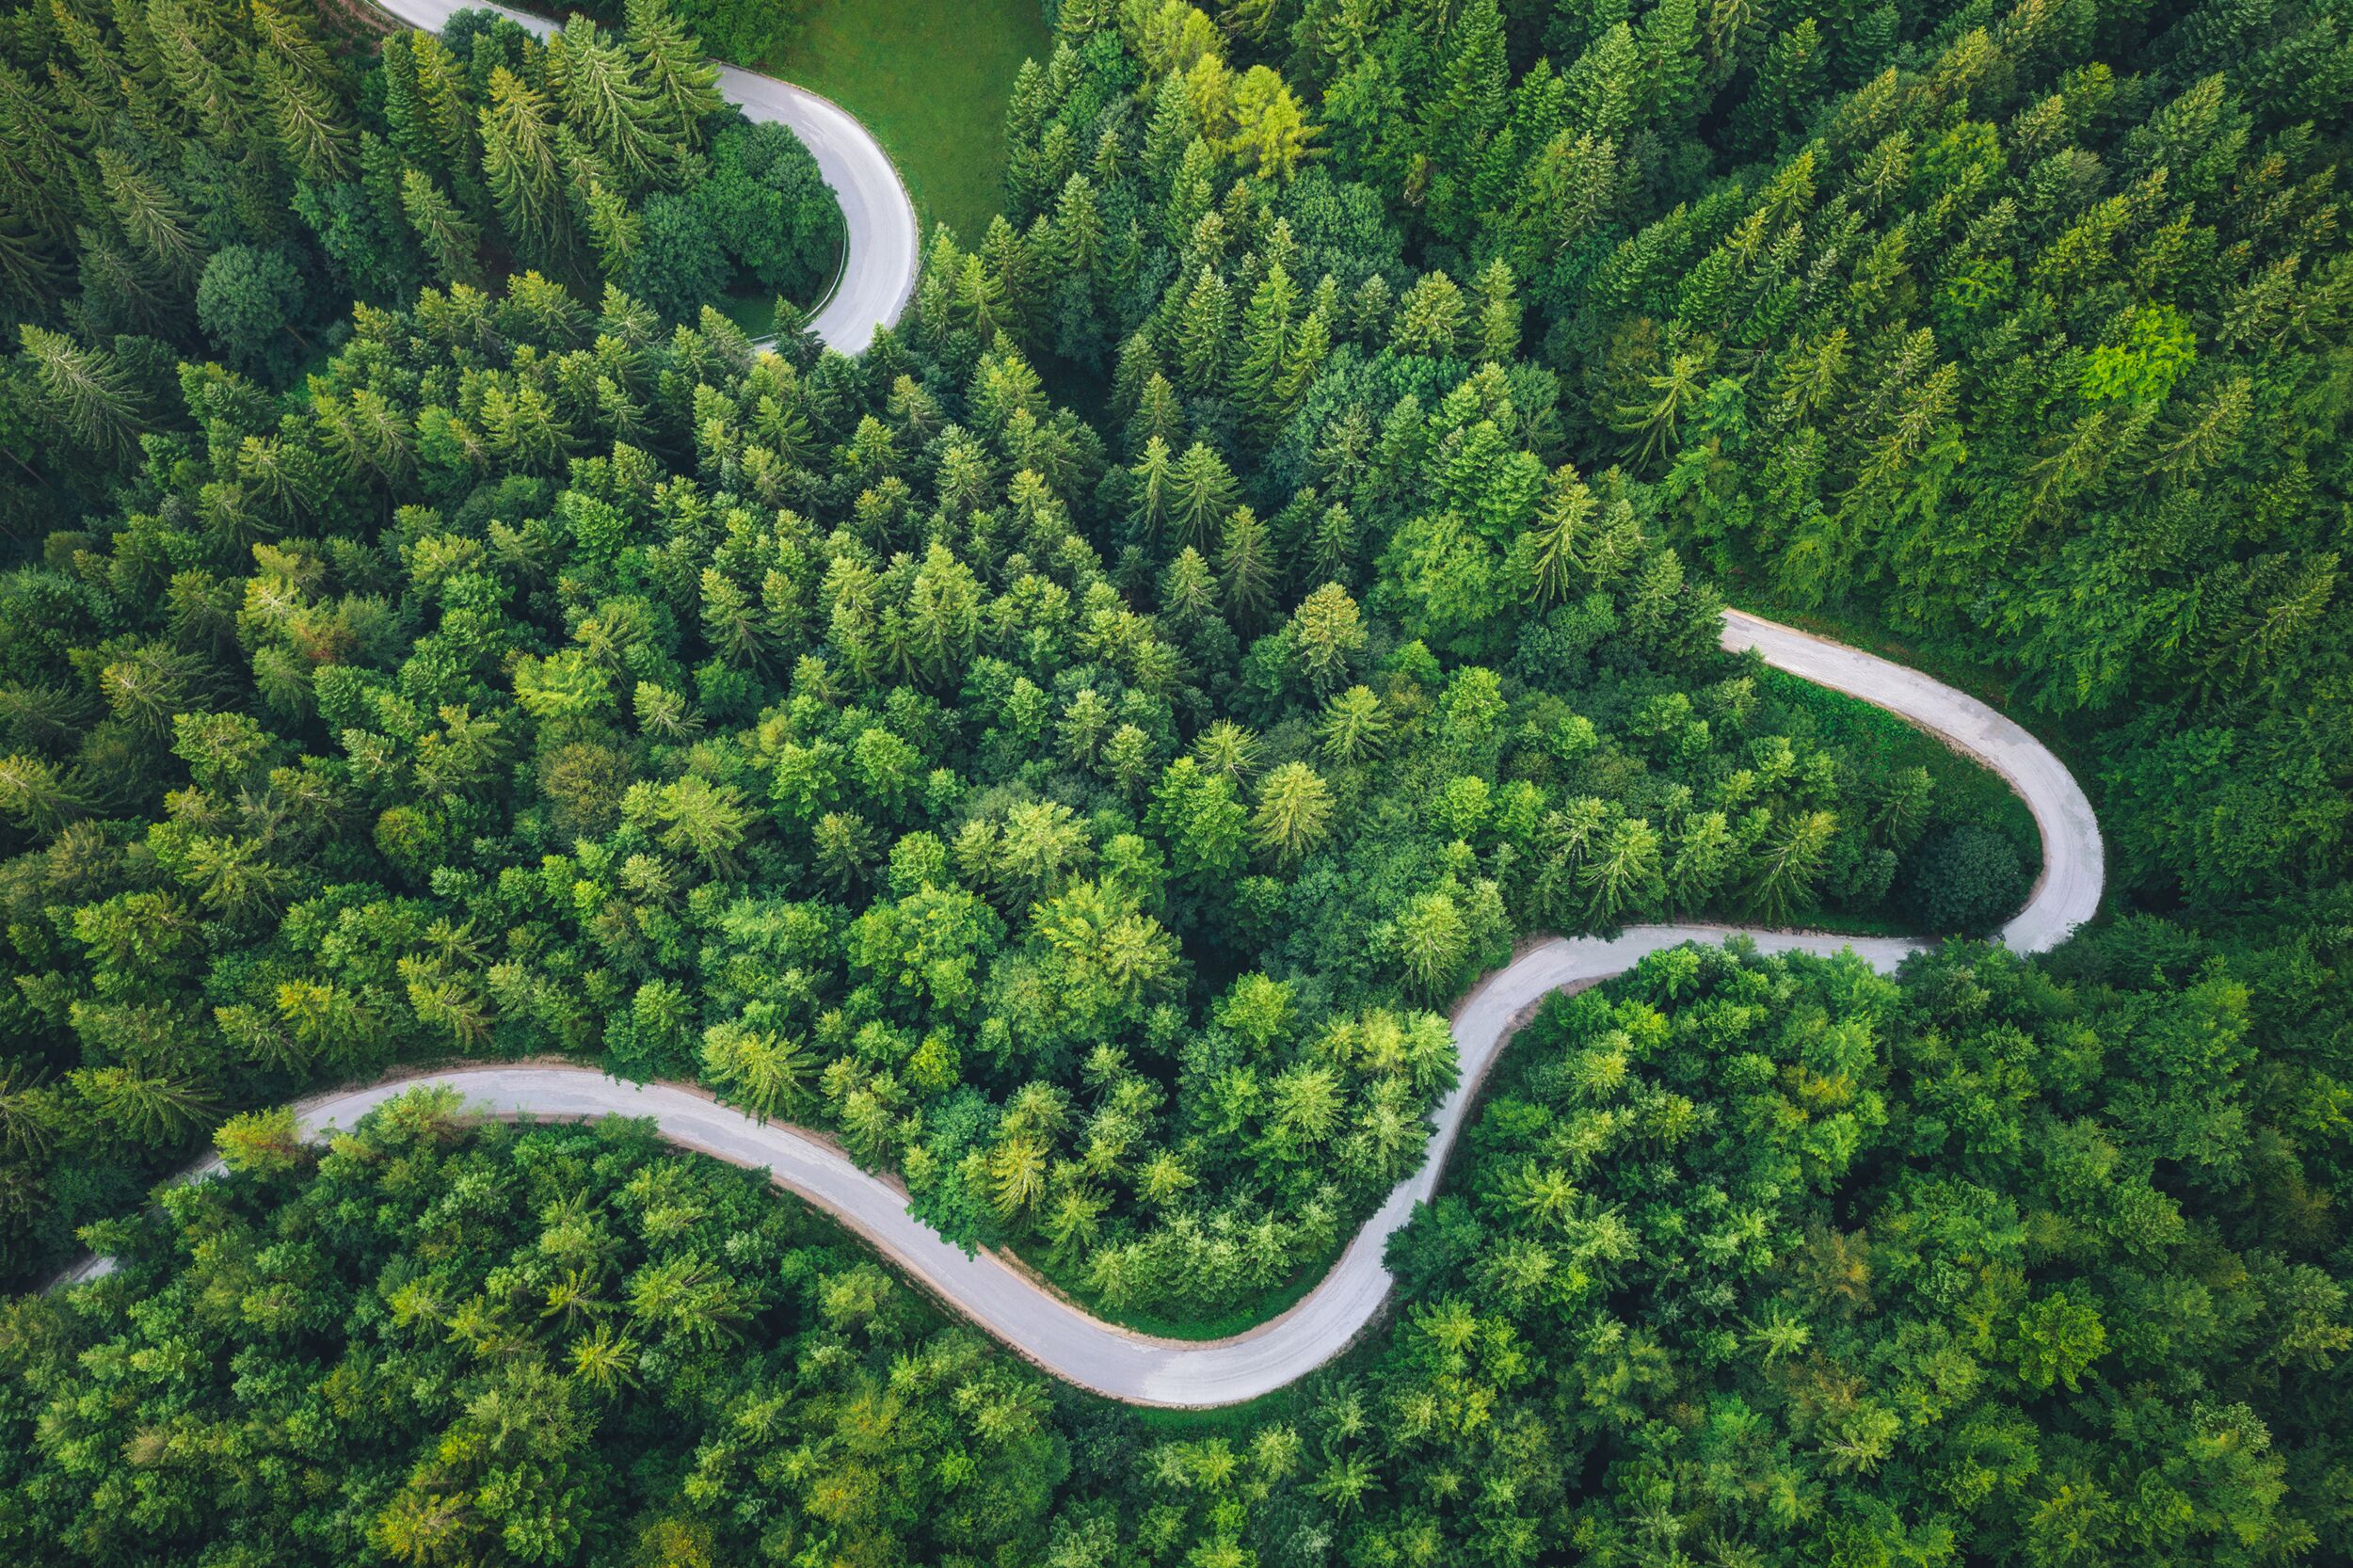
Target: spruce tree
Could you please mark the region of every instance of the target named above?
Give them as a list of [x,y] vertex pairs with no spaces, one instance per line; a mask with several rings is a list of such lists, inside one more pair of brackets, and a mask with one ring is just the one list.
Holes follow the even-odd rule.
[[24,350],[48,403],[49,412],[71,439],[98,457],[110,461],[130,452],[144,423],[138,399],[126,374],[109,352],[79,345],[63,334],[28,325],[19,329]]
[[629,56],[588,18],[575,13],[566,26],[548,40],[547,72],[554,101],[567,125],[581,134],[602,163],[608,183],[632,198],[654,185],[670,156],[654,125],[660,117],[651,93],[633,78]]
[[1174,498],[1172,515],[1180,547],[1209,549],[1217,543],[1219,527],[1240,490],[1224,460],[1208,444],[1196,441],[1179,457],[1173,474]]
[[95,154],[99,182],[117,222],[152,265],[182,286],[192,286],[206,252],[193,216],[163,181],[134,164],[126,155],[111,147],[101,147]]
[[1215,271],[1204,266],[1186,297],[1176,327],[1176,360],[1183,391],[1194,394],[1217,392],[1231,350],[1230,339],[1234,328],[1232,298],[1226,283]]
[[1258,628],[1273,606],[1278,567],[1268,530],[1248,506],[1237,507],[1225,523],[1217,558],[1220,593],[1226,616],[1238,631],[1246,633]]
[[692,150],[702,146],[704,121],[723,111],[725,104],[717,88],[718,70],[702,56],[699,43],[662,0],[627,0],[625,42],[637,60],[636,77],[648,95],[649,127],[670,143]]
[[411,167],[403,171],[401,185],[402,208],[421,248],[439,278],[444,280],[472,282],[479,280],[478,254],[481,237],[478,230],[422,169]]
[[488,100],[479,114],[484,177],[509,240],[524,258],[565,270],[569,227],[555,135],[556,120],[545,98],[503,66],[494,70],[488,82]]

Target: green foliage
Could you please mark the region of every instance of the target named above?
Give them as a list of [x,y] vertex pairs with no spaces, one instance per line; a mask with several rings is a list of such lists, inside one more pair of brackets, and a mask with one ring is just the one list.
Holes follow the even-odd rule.
[[[681,23],[645,0],[618,37],[578,20],[547,46],[482,13],[347,57],[268,5],[20,8],[0,32],[0,282],[27,322],[0,379],[9,526],[30,543],[0,594],[0,1261],[29,1279],[86,1224],[130,1267],[71,1307],[20,1304],[0,1341],[8,1544],[37,1560],[1291,1562],[2264,1563],[2344,1558],[2342,1138],[2345,440],[2342,19],[2299,1],[2153,12],[1884,7],[1810,16],[1660,5],[1060,4],[1053,50],[1015,85],[1003,216],[929,239],[912,312],[854,362],[790,331],[765,355],[704,303],[738,278],[807,298],[832,275],[841,221],[792,138],[730,121]],[[1684,951],[1546,1011],[1491,1093],[1449,1192],[1398,1240],[1394,1326],[1337,1375],[1181,1436],[1066,1399],[918,1311],[738,1178],[656,1157],[628,1131],[472,1134],[425,1103],[317,1158],[264,1106],[408,1059],[557,1054],[707,1083],[753,1112],[823,1128],[957,1240],[1013,1246],[1104,1311],[1209,1321],[1294,1292],[1417,1160],[1454,1066],[1441,1009],[1519,936],[1694,916],[1977,932],[2000,924],[2033,872],[2016,804],[1955,757],[1718,649],[1719,583],[1894,627],[2053,722],[2099,803],[2120,891],[2202,930],[2130,915],[2040,963],[1952,946],[1889,981],[1853,964]],[[236,1176],[168,1197],[165,1220],[104,1221],[211,1131]]]
[[[0,1370],[10,1539],[51,1542],[86,1561],[127,1548],[160,1560],[315,1562],[789,1560],[814,1540],[865,1561],[935,1560],[950,1550],[1034,1554],[1069,1462],[1042,1383],[927,1307],[804,1210],[777,1204],[755,1176],[665,1152],[648,1131],[623,1124],[516,1133],[467,1127],[445,1091],[394,1100],[299,1176],[268,1161],[237,1160],[241,1175],[168,1195],[163,1214],[120,1228],[122,1271],[71,1310],[56,1297],[11,1303]],[[151,1479],[136,1487],[73,1456],[105,1451]],[[728,1499],[750,1486],[767,1504],[745,1512]]]
[[1924,842],[1903,871],[1922,931],[1984,935],[2018,905],[2027,882],[2026,874],[2009,840],[1986,828],[1964,824],[1949,829]]

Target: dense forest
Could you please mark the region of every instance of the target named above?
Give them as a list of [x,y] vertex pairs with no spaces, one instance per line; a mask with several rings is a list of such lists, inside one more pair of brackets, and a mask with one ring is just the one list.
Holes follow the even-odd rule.
[[1654,956],[1610,990],[1555,1001],[1515,1048],[1452,1190],[1394,1248],[1404,1293],[1379,1341],[1261,1408],[1176,1425],[1049,1385],[734,1171],[670,1155],[623,1123],[593,1130],[469,1128],[445,1098],[412,1095],[315,1158],[267,1112],[222,1129],[235,1177],[168,1193],[161,1212],[96,1229],[125,1268],[72,1300],[22,1298],[0,1315],[0,1540],[74,1561],[1054,1564],[1820,1563],[2237,1564],[2342,1560],[2353,1547],[2339,1365],[2353,1340],[2327,1192],[2340,1176],[2344,1093],[2328,1076],[2349,1019],[2302,945],[2222,952],[2138,916],[2043,971],[1994,950],[1947,950],[1893,982],[1851,960],[1764,959],[1690,949]]
[[[2348,253],[2336,179],[2353,92],[2353,18],[2304,0],[1836,5],[1631,0],[1064,0],[1009,107],[1005,215],[982,234],[932,233],[913,307],[854,359],[783,328],[763,350],[711,306],[747,283],[813,302],[839,253],[841,218],[798,142],[724,109],[696,38],[652,0],[540,42],[475,12],[435,39],[248,0],[50,0],[0,28],[0,277],[22,328],[0,379],[14,565],[0,602],[0,1271],[24,1287],[88,1241],[124,1267],[0,1315],[0,1544],[27,1561],[1105,1564],[2270,1564],[2353,1558],[2353,1457],[2345,1408],[2348,800]],[[417,1096],[320,1152],[266,1106],[409,1062],[558,1055],[706,1085],[754,1113],[825,1128],[952,1240],[1011,1247],[1100,1312],[1181,1326],[1253,1310],[1316,1271],[1423,1151],[1429,1109],[1456,1077],[1444,1010],[1518,937],[1683,915],[1971,936],[2014,910],[2038,868],[2031,824],[1982,773],[1717,644],[1726,596],[1906,642],[2049,730],[2099,805],[2115,906],[2099,927],[2033,961],[1961,939],[1885,979],[1858,963],[1682,949],[1544,1012],[1497,1075],[1441,1196],[1391,1247],[1401,1291],[1382,1331],[1306,1384],[1215,1416],[1143,1416],[1054,1385],[921,1302],[788,1199],[629,1128],[500,1130]],[[232,1175],[141,1207],[149,1184],[216,1137]]]
[[[750,125],[722,104],[697,42],[656,0],[635,0],[618,35],[578,18],[545,43],[489,11],[466,12],[441,36],[394,31],[376,53],[307,7],[126,2],[107,7],[18,6],[0,16],[0,304],[44,334],[24,339],[29,367],[8,383],[11,432],[27,433],[74,401],[62,355],[78,343],[104,346],[168,376],[173,350],[199,350],[278,388],[345,336],[354,301],[406,307],[424,284],[483,283],[525,267],[578,289],[615,280],[665,316],[690,318],[739,279],[806,305],[824,290],[841,245],[841,217],[805,147],[778,125]],[[88,476],[20,449],[30,476],[66,487]],[[19,486],[15,528],[42,512]]]

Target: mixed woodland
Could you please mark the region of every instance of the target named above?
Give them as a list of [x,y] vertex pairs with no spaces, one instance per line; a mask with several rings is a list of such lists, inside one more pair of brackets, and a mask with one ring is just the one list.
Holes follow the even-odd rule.
[[[478,12],[434,38],[263,0],[50,0],[0,21],[0,280],[20,328],[0,375],[0,1545],[28,1562],[1180,1565],[2260,1565],[2353,1560],[2353,1437],[2345,1409],[2348,854],[2348,251],[2337,180],[2353,93],[2353,15],[2304,0],[1801,6],[1793,0],[1064,0],[1008,107],[1005,212],[982,234],[932,233],[906,319],[856,346],[801,331],[840,255],[840,216],[798,142],[723,108],[696,33],[653,0],[538,40]],[[1457,1078],[1446,1009],[1521,937],[1676,918],[1951,936],[1904,968],[1690,947],[1543,1011],[1491,1080],[1441,1193],[1391,1245],[1401,1290],[1381,1330],[1309,1381],[1234,1412],[1138,1413],[1056,1384],[939,1309],[792,1200],[631,1127],[498,1128],[420,1093],[325,1149],[300,1144],[284,1101],[418,1063],[558,1057],[671,1080],[837,1138],[953,1240],[1011,1248],[1101,1314],[1187,1331],[1260,1315],[1313,1276],[1424,1149],[1430,1109]],[[1878,642],[1996,697],[2059,748],[2100,808],[2111,898],[2094,928],[2034,959],[1986,944],[2039,870],[2032,824],[1992,779],[1916,735],[1719,647],[1727,599]],[[776,340],[755,346],[718,307],[750,288],[783,296]],[[122,1267],[71,1291],[38,1287],[89,1246]],[[150,1192],[212,1143],[226,1177]]]

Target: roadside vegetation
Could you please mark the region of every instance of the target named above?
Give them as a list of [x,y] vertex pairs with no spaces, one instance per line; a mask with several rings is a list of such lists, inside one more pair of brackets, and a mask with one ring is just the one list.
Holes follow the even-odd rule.
[[[21,327],[0,372],[0,507],[21,556],[0,584],[0,1262],[23,1285],[91,1239],[132,1260],[92,1291],[13,1303],[0,1336],[0,1554],[27,1560],[1258,1563],[2278,1564],[2350,1556],[2344,1482],[2346,831],[2346,230],[2338,173],[2353,64],[2325,7],[1909,4],[1822,18],[1749,8],[1065,1],[1009,88],[1000,219],[932,228],[911,312],[853,360],[790,331],[766,354],[708,301],[763,265],[812,280],[830,257],[803,153],[720,110],[687,26],[648,4],[544,46],[478,18],[376,46],[257,1],[84,0],[8,10],[0,32],[0,284]],[[1987,668],[2082,769],[2103,808],[2114,897],[2102,926],[2031,962],[1961,942],[1884,979],[1854,964],[1683,950],[1547,1013],[1467,1136],[1455,1185],[1397,1241],[1398,1312],[1345,1367],[1253,1412],[1187,1425],[1057,1392],[822,1239],[787,1202],[619,1130],[497,1133],[415,1106],[323,1158],[292,1148],[262,1108],[406,1061],[558,1053],[829,1130],[952,1239],[1019,1246],[1113,1312],[1216,1324],[1298,1280],[1418,1160],[1454,1059],[1442,1012],[1518,936],[1686,916],[1970,935],[1999,926],[2035,872],[2014,800],[1929,741],[1720,652],[1718,581]],[[147,1184],[220,1134],[247,1171],[142,1217]]]
[[1053,40],[1035,0],[809,0],[786,46],[753,56],[728,56],[821,93],[850,110],[880,141],[907,185],[922,225],[945,225],[963,236],[979,236],[1001,206],[1006,152],[1004,108],[1023,61],[1050,54]]

